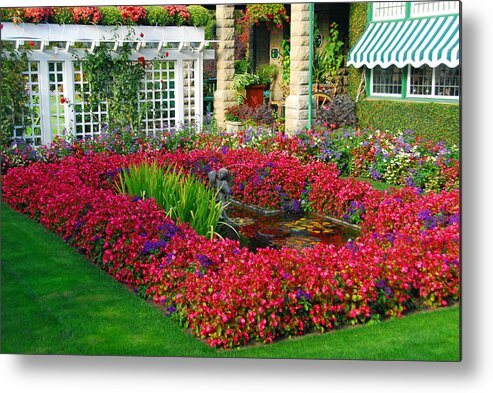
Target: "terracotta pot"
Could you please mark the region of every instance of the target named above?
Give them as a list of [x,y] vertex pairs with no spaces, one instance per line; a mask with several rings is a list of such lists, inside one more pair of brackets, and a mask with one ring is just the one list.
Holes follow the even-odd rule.
[[267,87],[266,85],[252,85],[246,87],[246,97],[245,104],[254,109],[259,106],[263,104],[263,94]]

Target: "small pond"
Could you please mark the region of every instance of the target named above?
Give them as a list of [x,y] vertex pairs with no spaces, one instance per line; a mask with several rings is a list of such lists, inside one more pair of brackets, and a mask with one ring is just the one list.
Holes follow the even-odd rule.
[[227,210],[228,217],[238,226],[238,231],[240,235],[240,243],[251,251],[255,251],[259,248],[263,248],[267,247],[276,248],[286,247],[293,248],[301,248],[312,247],[318,243],[331,244],[338,246],[344,245],[348,240],[354,239],[360,235],[358,231],[330,221],[326,218],[317,215],[301,216],[294,216],[282,214],[274,214],[264,215],[244,207],[234,205],[230,205]]

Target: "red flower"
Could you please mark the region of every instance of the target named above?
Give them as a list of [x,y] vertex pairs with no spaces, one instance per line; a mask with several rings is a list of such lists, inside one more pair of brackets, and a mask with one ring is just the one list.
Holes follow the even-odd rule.
[[144,33],[142,31],[140,34],[141,39],[142,38],[144,37]]
[[64,104],[68,101],[63,97],[61,97],[60,102],[62,104]]
[[165,57],[168,57],[169,56],[169,52],[165,52]]

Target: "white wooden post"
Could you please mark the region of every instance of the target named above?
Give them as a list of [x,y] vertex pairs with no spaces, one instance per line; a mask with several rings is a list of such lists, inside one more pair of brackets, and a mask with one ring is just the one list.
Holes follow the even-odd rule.
[[203,52],[198,52],[198,58],[195,62],[195,114],[197,130],[198,132],[202,132],[203,108]]
[[[65,65],[64,86],[64,90],[67,98],[72,105],[75,101],[74,80],[74,72],[73,61],[65,60]],[[75,118],[74,107],[66,104],[65,107],[65,125],[67,134],[75,135]]]
[[47,61],[39,61],[39,71],[40,115],[42,143],[47,144],[51,143],[52,139],[51,130],[51,122],[50,101],[49,78],[49,70]]
[[183,61],[181,57],[179,57],[176,62],[175,71],[175,109],[176,127],[180,124],[184,124],[184,104],[185,106],[184,97],[184,80],[183,65]]

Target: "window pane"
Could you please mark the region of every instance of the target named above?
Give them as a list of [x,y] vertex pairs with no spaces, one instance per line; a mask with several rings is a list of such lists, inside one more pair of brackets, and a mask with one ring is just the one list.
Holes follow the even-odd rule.
[[392,66],[386,69],[382,69],[382,68],[378,66],[373,69],[373,94],[384,94],[399,95],[401,94],[402,80],[402,74],[401,69],[394,66]]
[[458,67],[454,68],[449,68],[443,65],[441,65],[435,69],[435,95],[440,96],[453,96],[458,97],[460,94],[460,75]]
[[453,14],[459,12],[459,1],[425,1],[421,2],[412,2],[411,15],[412,17],[436,15]]
[[404,18],[405,14],[406,2],[373,2],[373,19],[376,20],[397,19]]
[[410,82],[410,95],[431,95],[433,90],[432,84],[433,82],[433,69],[426,65],[418,68],[411,67]]

